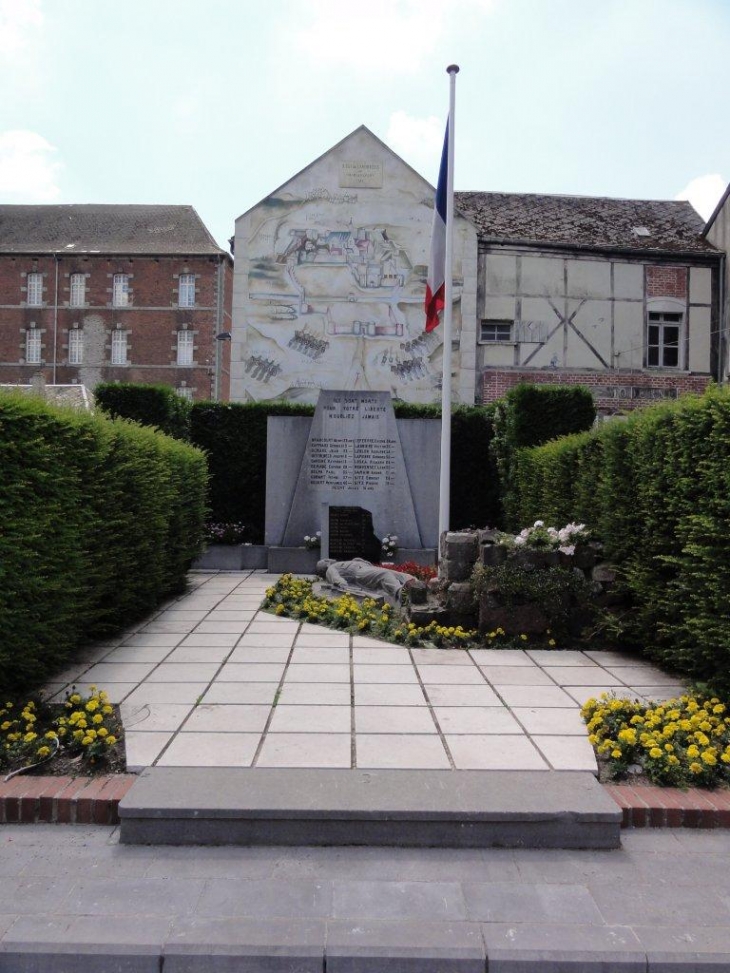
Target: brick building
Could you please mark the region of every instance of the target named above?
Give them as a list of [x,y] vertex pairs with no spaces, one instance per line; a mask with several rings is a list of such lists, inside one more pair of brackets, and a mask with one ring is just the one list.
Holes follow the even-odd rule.
[[491,402],[519,382],[585,384],[592,389],[600,412],[606,415],[686,392],[699,392],[722,373],[720,335],[723,252],[703,236],[704,223],[688,202],[473,192],[456,193],[456,207],[478,228],[478,259],[477,400]]
[[229,334],[232,281],[232,257],[218,246],[194,209],[188,205],[0,205],[0,384],[28,385],[37,374],[53,385],[83,384],[91,388],[102,381],[166,384],[189,399],[229,399],[230,343],[216,337]]

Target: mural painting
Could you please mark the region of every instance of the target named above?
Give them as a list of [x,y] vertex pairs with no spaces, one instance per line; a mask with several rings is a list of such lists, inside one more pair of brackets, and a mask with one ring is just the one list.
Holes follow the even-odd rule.
[[[343,163],[322,165],[320,179],[336,186],[314,185],[298,177],[246,214],[246,241],[236,241],[237,265],[241,246],[245,247],[246,289],[242,307],[241,376],[245,399],[287,398],[315,402],[318,389],[381,390],[408,401],[431,402],[440,399],[442,348],[440,330],[425,335],[423,306],[433,210],[432,197],[422,180],[403,165],[407,178],[382,187],[383,165],[379,163],[381,185],[377,189],[342,189]],[[463,251],[465,230],[457,231],[454,268],[454,336],[460,330],[462,279],[460,255]]]

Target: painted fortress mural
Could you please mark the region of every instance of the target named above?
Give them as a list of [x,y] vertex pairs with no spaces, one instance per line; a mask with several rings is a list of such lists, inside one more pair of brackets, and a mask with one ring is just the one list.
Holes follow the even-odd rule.
[[[364,129],[357,131],[354,146],[349,138],[238,220],[236,243],[236,273],[240,283],[234,299],[234,397],[239,400],[285,398],[315,402],[318,389],[383,390],[408,401],[435,402],[440,396],[442,352],[440,331],[425,335],[423,304],[433,208],[428,185]],[[459,338],[463,282],[462,257],[468,227],[460,221],[454,260],[455,338]]]

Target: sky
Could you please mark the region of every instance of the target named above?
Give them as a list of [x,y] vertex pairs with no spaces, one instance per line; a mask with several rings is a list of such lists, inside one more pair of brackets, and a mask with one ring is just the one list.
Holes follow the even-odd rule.
[[0,203],[158,203],[194,205],[220,245],[227,246],[235,219],[363,123],[432,183],[436,180],[449,96],[447,65],[458,63],[455,123],[455,189],[664,199],[687,198],[707,218],[730,178],[730,0],[360,0],[124,0],[0,0]]

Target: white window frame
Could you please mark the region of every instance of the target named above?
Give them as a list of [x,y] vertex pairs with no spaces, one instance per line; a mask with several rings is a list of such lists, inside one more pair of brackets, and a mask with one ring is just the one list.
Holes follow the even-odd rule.
[[179,274],[178,283],[178,306],[183,307],[195,307],[196,299],[196,281],[195,274]]
[[[652,369],[670,369],[674,371],[684,370],[686,322],[686,304],[676,299],[664,298],[647,301],[646,342],[646,367]],[[676,344],[672,339],[672,332],[676,331]],[[669,363],[674,356],[676,350],[676,362]]]
[[29,306],[43,306],[43,274],[39,272],[27,273],[26,284],[26,304]]
[[84,333],[82,328],[73,328],[69,330],[68,341],[68,364],[78,366],[83,364],[84,356]]
[[119,329],[112,331],[111,344],[111,364],[117,366],[126,366],[128,363],[128,335],[126,331]]
[[[480,323],[479,342],[485,344],[514,344],[514,322],[508,319],[482,319]],[[488,335],[488,329],[494,329],[489,337]]]
[[194,390],[192,387],[184,386],[180,386],[175,389],[178,396],[188,401],[192,401],[194,397]]
[[40,329],[33,327],[26,329],[25,339],[26,337],[25,348],[25,360],[26,364],[42,364],[42,333]]
[[84,307],[86,299],[86,275],[83,273],[71,273],[69,280],[69,307]]
[[187,330],[179,330],[177,333],[177,338],[176,361],[178,366],[184,366],[191,367],[194,363],[194,348],[195,336],[193,331]]
[[125,307],[129,305],[129,281],[130,279],[128,274],[113,274],[112,303],[114,307]]

